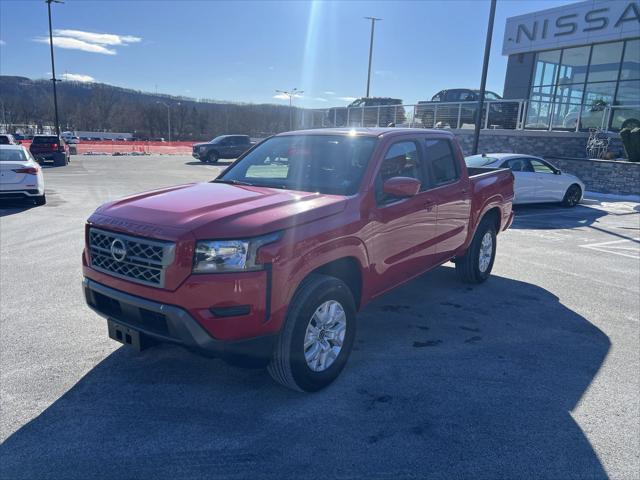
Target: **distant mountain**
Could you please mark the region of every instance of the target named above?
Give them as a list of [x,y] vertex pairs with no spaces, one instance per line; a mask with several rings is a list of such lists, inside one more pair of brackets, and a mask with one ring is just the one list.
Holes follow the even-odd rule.
[[[172,139],[192,140],[209,139],[219,134],[232,133],[244,133],[253,136],[262,136],[289,129],[289,106],[266,104],[244,104],[149,93],[98,83],[84,83],[69,81],[57,82],[59,114],[62,130],[73,130],[130,132],[139,138],[167,137],[167,108],[164,104],[170,105]],[[10,124],[15,131],[16,125],[34,125],[38,127],[54,124],[53,96],[50,80],[37,80],[16,76],[0,76],[0,122]]]

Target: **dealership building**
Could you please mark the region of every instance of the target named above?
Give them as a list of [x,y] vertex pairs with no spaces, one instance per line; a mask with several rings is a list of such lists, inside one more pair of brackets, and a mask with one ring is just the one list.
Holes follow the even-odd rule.
[[502,52],[508,59],[503,98],[525,100],[524,129],[577,131],[600,127],[613,132],[625,127],[640,126],[640,0],[590,0],[510,18],[507,19]]

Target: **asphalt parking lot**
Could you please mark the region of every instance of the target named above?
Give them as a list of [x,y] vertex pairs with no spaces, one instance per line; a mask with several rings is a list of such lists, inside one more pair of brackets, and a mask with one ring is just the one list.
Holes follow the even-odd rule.
[[264,371],[233,368],[218,360],[199,357],[173,346],[159,346],[137,354],[107,338],[106,322],[86,307],[81,292],[81,259],[84,220],[104,201],[156,187],[213,178],[221,167],[204,165],[182,156],[116,157],[73,157],[70,166],[45,169],[48,205],[33,208],[23,204],[0,204],[0,392],[1,396],[0,471],[1,479],[172,478],[462,478],[637,479],[640,475],[640,205],[631,202],[590,200],[572,210],[551,206],[519,207],[513,229],[498,237],[498,254],[491,280],[473,288],[458,282],[451,265],[443,266],[374,301],[359,316],[357,347],[338,382],[316,394],[297,394],[277,386]]

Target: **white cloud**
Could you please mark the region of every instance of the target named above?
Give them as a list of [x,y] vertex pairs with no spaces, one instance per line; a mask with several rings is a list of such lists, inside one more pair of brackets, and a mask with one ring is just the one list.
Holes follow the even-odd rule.
[[274,66],[270,66],[269,65],[268,70],[273,71],[275,70],[275,67]]
[[356,100],[357,98],[358,97],[343,96],[342,97],[338,97],[339,100],[342,100],[346,102],[352,102]]
[[326,92],[322,92],[326,95],[335,95],[335,92],[331,91],[324,91]]
[[289,98],[288,96],[282,93],[279,93],[275,95],[272,97],[275,99],[285,100],[288,100]]
[[126,45],[130,43],[138,43],[143,39],[135,36],[91,32],[68,29],[54,29],[54,36],[74,38],[89,43],[103,45],[115,46]]
[[[139,37],[128,35],[123,35],[89,32],[70,29],[54,29],[53,42],[54,46],[61,48],[76,50],[107,55],[116,55],[116,50],[112,47],[119,46],[126,46],[132,43],[137,43],[143,40]],[[32,39],[37,42],[49,44],[49,37],[43,36]]]
[[[116,51],[112,49],[109,49],[101,45],[93,44],[73,38],[65,37],[53,37],[53,43],[55,47],[66,49],[70,49],[83,51],[91,53],[96,53],[108,55],[115,55]],[[36,42],[49,44],[50,42],[48,37],[37,37],[33,39]]]
[[0,39],[0,45],[4,46],[5,44],[6,46],[6,42],[5,41]]
[[68,81],[72,81],[84,83],[92,83],[96,81],[94,77],[88,75],[80,74],[69,73],[65,73],[62,75],[62,79]]
[[321,102],[327,102],[329,101],[325,98],[321,97],[314,97],[313,100]]

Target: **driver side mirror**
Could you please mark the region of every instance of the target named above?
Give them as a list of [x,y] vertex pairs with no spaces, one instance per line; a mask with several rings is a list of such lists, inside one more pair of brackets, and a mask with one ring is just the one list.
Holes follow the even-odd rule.
[[402,198],[415,196],[420,191],[421,183],[419,180],[409,177],[392,177],[385,181],[383,185],[383,193],[389,195]]

